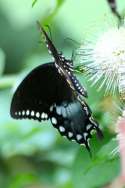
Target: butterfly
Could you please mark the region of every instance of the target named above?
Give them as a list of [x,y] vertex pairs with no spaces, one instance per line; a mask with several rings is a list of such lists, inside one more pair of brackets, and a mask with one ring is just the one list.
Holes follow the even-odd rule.
[[30,72],[24,79],[18,87],[13,96],[10,109],[10,113],[13,118],[18,119],[32,119],[40,121],[45,120],[51,120],[52,125],[59,131],[62,136],[66,136],[70,140],[74,140],[78,143],[85,146],[89,152],[90,151],[89,140],[92,136],[92,131],[95,130],[98,136],[102,138],[102,132],[99,127],[97,122],[93,119],[91,110],[83,98],[87,97],[87,93],[86,89],[82,86],[74,74],[73,67],[73,61],[65,58],[62,54],[58,52],[47,33],[42,26],[38,22],[40,30],[47,48],[53,59],[53,62],[43,64],[37,67]]

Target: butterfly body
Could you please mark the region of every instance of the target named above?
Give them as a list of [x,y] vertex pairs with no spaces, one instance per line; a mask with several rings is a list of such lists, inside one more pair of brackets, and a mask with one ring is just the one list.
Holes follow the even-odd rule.
[[98,126],[98,124],[94,121],[92,117],[92,113],[89,107],[84,100],[82,96],[87,96],[87,92],[81,85],[73,73],[73,64],[71,60],[68,60],[58,52],[46,33],[41,26],[41,32],[43,33],[45,42],[51,54],[54,58],[54,62],[44,64],[37,67],[28,74],[21,83],[14,94],[11,104],[10,114],[13,118],[17,119],[21,119],[25,118],[32,119],[40,121],[50,119],[53,126],[58,129],[61,135],[66,136],[70,140],[74,140],[80,144],[84,144],[89,151],[89,145],[88,141],[91,136],[91,131],[96,129],[98,136],[102,135],[102,133]]

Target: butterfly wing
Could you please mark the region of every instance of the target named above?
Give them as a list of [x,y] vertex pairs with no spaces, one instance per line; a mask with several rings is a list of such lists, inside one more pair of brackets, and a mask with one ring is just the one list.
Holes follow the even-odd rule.
[[66,136],[69,140],[75,141],[80,144],[83,145],[85,145],[88,150],[89,151],[90,151],[89,144],[89,140],[92,136],[91,133],[94,129],[97,133],[100,139],[102,137],[102,133],[98,126],[97,122],[94,121],[91,115],[91,111],[87,105],[86,104],[82,105],[78,100],[73,100],[73,101],[68,103],[64,102],[60,105],[53,106],[53,107],[51,110],[51,118],[50,116],[51,122],[55,128],[57,128],[62,136]]
[[40,120],[43,119],[47,119],[49,115],[49,110],[54,103],[59,104],[60,104],[64,101],[71,101],[73,96],[72,91],[69,87],[68,83],[66,82],[64,77],[60,75],[54,65],[54,63],[49,63],[47,64],[41,65],[36,68],[32,71],[29,74],[22,82],[17,89],[14,95],[12,100],[10,113],[13,118],[31,118]]
[[91,138],[91,132],[94,128],[97,132],[97,134],[101,134],[100,130],[97,123],[92,119],[91,115],[91,111],[86,103],[81,104],[76,98],[72,90],[69,86],[65,78],[59,74],[56,68],[52,62],[47,64],[41,65],[36,68],[32,71],[26,77],[18,87],[12,99],[10,112],[12,117],[16,119],[28,118],[29,119],[40,120],[38,121],[49,119],[50,117],[51,122],[55,128],[57,128],[61,134],[61,135],[65,136],[70,140],[76,140],[80,144],[84,144],[89,151],[88,139]]

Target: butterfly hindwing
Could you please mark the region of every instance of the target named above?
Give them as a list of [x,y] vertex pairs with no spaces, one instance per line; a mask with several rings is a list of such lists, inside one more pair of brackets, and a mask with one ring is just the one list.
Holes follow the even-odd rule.
[[[99,130],[98,125],[93,119],[92,121],[91,112],[88,106],[84,105],[86,106],[81,105],[81,104],[78,100],[74,100],[71,102],[64,102],[60,105],[54,105],[52,109],[51,108],[51,112],[50,116],[51,122],[56,129],[58,129],[58,130],[62,136],[66,136],[69,140],[74,141],[82,145],[85,145],[88,150],[90,150],[89,147],[89,140],[92,136],[92,134],[91,134],[93,130],[96,130],[98,135],[102,136],[100,129]],[[88,113],[86,110],[87,107]]]

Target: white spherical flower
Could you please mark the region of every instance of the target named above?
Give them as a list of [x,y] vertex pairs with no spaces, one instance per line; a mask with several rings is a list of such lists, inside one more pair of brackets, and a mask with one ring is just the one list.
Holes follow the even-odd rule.
[[122,25],[122,27],[109,29],[98,37],[94,43],[90,41],[90,42],[85,44],[80,47],[80,58],[83,65],[84,62],[85,66],[87,62],[88,71],[91,75],[90,79],[93,83],[94,84],[98,82],[100,80],[102,80],[101,85],[100,83],[99,89],[105,86],[107,92],[108,91],[112,91],[113,93],[117,90],[118,90],[121,96],[125,98],[125,29]]

